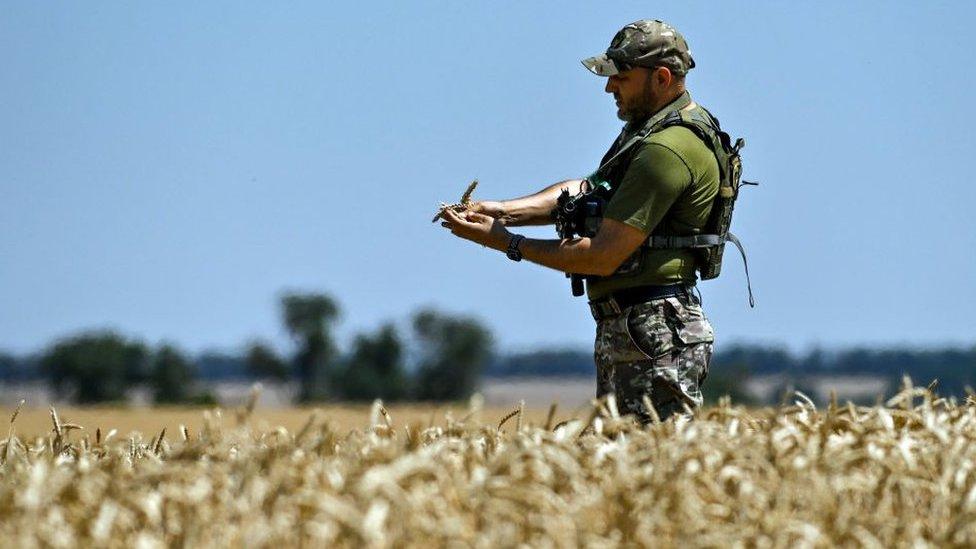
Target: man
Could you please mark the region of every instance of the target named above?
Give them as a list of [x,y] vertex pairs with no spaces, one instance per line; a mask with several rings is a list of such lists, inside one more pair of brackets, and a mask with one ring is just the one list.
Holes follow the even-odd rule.
[[[511,200],[476,202],[466,212],[444,211],[442,224],[458,236],[507,253],[512,260],[525,259],[567,273],[587,275],[587,292],[597,325],[595,352],[598,397],[613,393],[621,412],[633,414],[642,422],[650,422],[655,415],[662,420],[702,405],[701,385],[707,374],[714,339],[713,331],[693,290],[702,262],[702,246],[692,246],[693,239],[715,229],[710,218],[721,186],[733,176],[737,190],[738,163],[729,177],[727,166],[738,150],[728,148],[728,137],[720,132],[717,121],[692,101],[685,87],[685,74],[695,65],[685,40],[673,27],[656,20],[641,20],[624,27],[615,35],[606,53],[582,62],[592,73],[607,77],[605,92],[612,94],[625,127],[594,174],[585,180],[561,181],[531,195]],[[607,197],[595,234],[555,240],[531,239],[509,232],[508,227],[553,224],[553,211],[564,188],[573,196],[598,189]],[[724,235],[711,241],[724,243]]]

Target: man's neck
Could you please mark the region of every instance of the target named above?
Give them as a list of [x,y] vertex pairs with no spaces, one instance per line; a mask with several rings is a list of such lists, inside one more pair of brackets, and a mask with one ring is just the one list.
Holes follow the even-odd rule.
[[644,127],[650,121],[659,117],[660,114],[677,103],[682,103],[685,98],[690,102],[690,96],[687,96],[687,90],[682,88],[669,96],[669,98],[658,103],[653,110],[652,114],[641,119],[628,122],[625,126],[625,131],[633,131]]
[[652,110],[654,114],[656,114],[669,105],[674,102],[678,99],[684,94],[686,90],[682,87],[674,90],[668,94],[657,104],[656,104]]

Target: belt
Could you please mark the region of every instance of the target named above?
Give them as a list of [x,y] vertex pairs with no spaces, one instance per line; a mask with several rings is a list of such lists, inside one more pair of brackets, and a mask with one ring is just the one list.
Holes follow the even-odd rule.
[[589,303],[592,315],[596,321],[619,315],[626,308],[634,305],[668,297],[687,296],[694,301],[693,284],[673,284],[675,285],[652,286],[642,286],[627,288],[613,292],[607,297]]

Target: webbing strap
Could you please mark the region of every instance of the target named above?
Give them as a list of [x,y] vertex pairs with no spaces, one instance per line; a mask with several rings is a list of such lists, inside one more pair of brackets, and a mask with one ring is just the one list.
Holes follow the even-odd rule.
[[733,233],[729,232],[727,235],[727,240],[732,242],[739,250],[743,260],[747,281],[747,285],[749,296],[749,301],[751,309],[755,307],[755,302],[751,286],[751,281],[750,281],[748,265],[746,255],[743,247],[740,241]]
[[659,235],[649,237],[646,243],[647,247],[654,249],[701,248],[719,245],[726,241],[732,242],[738,249],[743,260],[751,309],[755,307],[755,301],[752,289],[746,254],[740,240],[730,231],[727,236],[715,235],[671,236],[663,236]]
[[647,241],[647,247],[655,249],[692,248],[702,248],[720,245],[726,240],[721,235],[707,234],[705,235],[679,236],[663,236],[659,235],[649,237]]

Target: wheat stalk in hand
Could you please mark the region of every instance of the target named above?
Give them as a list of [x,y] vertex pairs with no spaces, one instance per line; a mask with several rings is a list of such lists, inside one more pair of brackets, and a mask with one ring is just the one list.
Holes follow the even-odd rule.
[[470,207],[470,198],[479,181],[473,180],[461,197],[460,201],[456,203],[450,204],[441,203],[439,210],[432,220],[432,222],[436,222],[443,215],[446,210],[451,210],[457,212],[467,211]]

